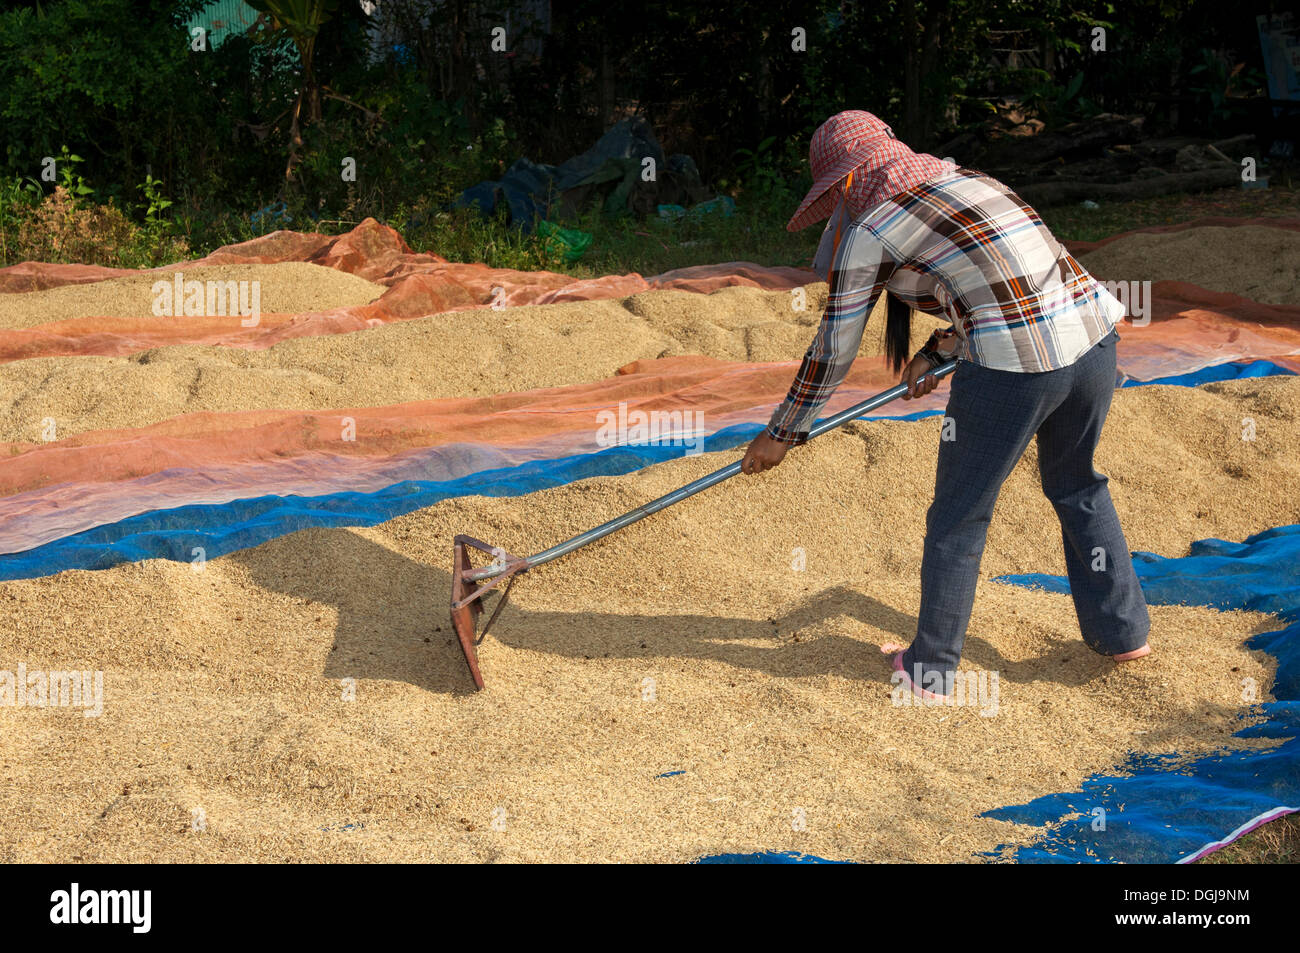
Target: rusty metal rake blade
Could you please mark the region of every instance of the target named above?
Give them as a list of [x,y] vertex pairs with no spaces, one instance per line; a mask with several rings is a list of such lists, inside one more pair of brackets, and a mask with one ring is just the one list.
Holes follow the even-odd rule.
[[[451,592],[451,622],[465,657],[472,678],[477,689],[485,688],[479,664],[477,648],[498,616],[507,599],[516,576],[528,568],[527,560],[514,557],[497,547],[493,547],[470,536],[459,535],[454,538]],[[484,610],[483,597],[495,590],[499,596],[495,608],[480,631],[478,621]],[[476,549],[494,557],[489,567],[474,567],[469,560],[470,549]],[[485,568],[491,571],[485,576],[481,573]],[[497,587],[504,582],[504,588]]]

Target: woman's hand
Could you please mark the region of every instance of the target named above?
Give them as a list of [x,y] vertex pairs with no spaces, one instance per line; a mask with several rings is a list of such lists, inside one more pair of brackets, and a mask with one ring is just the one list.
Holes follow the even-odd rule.
[[747,450],[741,464],[741,472],[745,474],[757,474],[774,468],[782,462],[788,450],[789,445],[773,439],[764,431],[754,438]]
[[921,397],[933,391],[939,384],[939,379],[932,376],[925,377],[933,368],[929,361],[922,354],[917,354],[904,368],[900,382],[907,385],[907,391],[903,396],[903,400],[909,400],[915,397]]

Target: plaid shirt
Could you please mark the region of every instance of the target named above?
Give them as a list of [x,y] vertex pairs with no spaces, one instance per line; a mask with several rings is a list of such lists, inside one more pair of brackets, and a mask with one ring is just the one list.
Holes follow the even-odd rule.
[[[831,268],[829,301],[819,329],[786,398],[769,421],[767,435],[783,443],[800,444],[856,358],[868,316],[886,288],[913,308],[952,320],[959,354],[984,367],[1017,372],[1041,372],[1068,366],[1110,332],[1125,310],[1053,237],[1034,210],[999,181],[966,169],[938,176],[867,210],[845,230]],[[942,360],[938,333],[919,351],[936,367]]]

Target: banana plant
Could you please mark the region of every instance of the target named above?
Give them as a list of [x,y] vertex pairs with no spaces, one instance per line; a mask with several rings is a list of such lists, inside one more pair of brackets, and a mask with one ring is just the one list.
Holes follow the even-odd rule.
[[250,6],[269,17],[271,33],[286,33],[297,48],[303,72],[296,102],[292,110],[289,152],[285,173],[286,182],[292,179],[293,171],[299,161],[299,152],[303,145],[301,134],[301,115],[305,104],[307,111],[307,122],[315,122],[321,118],[320,90],[314,71],[314,52],[316,39],[320,29],[338,9],[339,0],[247,0]]

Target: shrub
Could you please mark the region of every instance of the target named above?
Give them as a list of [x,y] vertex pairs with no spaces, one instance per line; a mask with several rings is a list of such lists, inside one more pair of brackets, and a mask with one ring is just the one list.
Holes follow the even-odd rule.
[[112,267],[148,267],[188,257],[189,249],[184,239],[169,236],[155,229],[141,229],[113,205],[91,205],[80,203],[68,189],[61,185],[34,205],[11,189],[5,196],[3,243],[4,265],[28,261],[95,264]]

